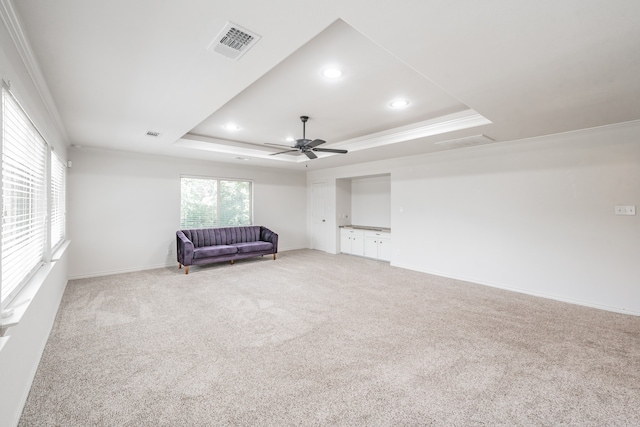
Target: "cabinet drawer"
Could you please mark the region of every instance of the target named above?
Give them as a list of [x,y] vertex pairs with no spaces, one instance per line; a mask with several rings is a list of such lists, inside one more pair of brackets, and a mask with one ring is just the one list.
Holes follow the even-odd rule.
[[358,229],[345,228],[341,228],[340,231],[341,236],[348,236],[355,237],[359,236],[360,237],[364,237],[364,230]]
[[391,238],[391,234],[390,232],[376,231],[372,231],[368,230],[366,231],[365,232],[365,237],[370,238],[386,239],[390,239]]

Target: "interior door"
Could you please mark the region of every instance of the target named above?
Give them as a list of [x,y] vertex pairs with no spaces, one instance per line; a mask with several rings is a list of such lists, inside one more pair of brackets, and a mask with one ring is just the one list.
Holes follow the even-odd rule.
[[312,183],[312,240],[311,244],[313,249],[321,250],[326,252],[327,231],[326,204],[326,183],[322,182]]

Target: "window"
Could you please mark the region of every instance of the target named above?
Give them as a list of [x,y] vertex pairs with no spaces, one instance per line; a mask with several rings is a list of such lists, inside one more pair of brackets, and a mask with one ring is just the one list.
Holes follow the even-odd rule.
[[52,153],[51,158],[51,215],[50,242],[52,250],[64,241],[65,235],[66,212],[65,197],[65,163],[56,154]]
[[252,216],[252,182],[245,180],[228,180],[209,178],[181,177],[181,219],[180,228],[186,229],[247,225],[251,225],[253,221]]
[[0,272],[1,279],[0,300],[3,306],[12,299],[38,268],[42,265],[46,243],[47,181],[47,161],[48,148],[46,143],[24,111],[9,91],[3,86],[2,91],[2,213],[1,256],[2,260]]

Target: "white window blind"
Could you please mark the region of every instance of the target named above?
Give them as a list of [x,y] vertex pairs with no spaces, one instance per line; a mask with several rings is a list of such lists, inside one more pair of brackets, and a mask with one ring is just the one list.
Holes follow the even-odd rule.
[[252,225],[251,208],[252,197],[251,192],[251,181],[225,180],[218,180],[219,190],[219,195],[218,204],[219,210],[220,226],[227,226],[248,225]]
[[245,180],[227,180],[210,178],[181,177],[181,229],[188,229],[245,225],[252,225],[252,182]]
[[10,301],[42,263],[46,239],[46,170],[47,146],[31,121],[15,99],[7,89],[2,87],[2,234],[1,238],[2,254],[0,299],[3,305]]
[[55,248],[64,240],[65,236],[66,208],[65,197],[65,176],[66,170],[64,162],[54,153],[51,156],[51,218],[50,235],[51,249]]

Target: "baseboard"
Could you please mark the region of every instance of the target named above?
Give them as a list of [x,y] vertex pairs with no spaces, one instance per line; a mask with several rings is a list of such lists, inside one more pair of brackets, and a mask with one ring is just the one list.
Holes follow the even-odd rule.
[[[119,274],[131,273],[162,268],[174,267],[178,268],[178,260],[169,263],[147,266],[134,267],[127,269],[123,269],[109,270],[94,272],[86,274],[75,275],[69,276],[69,280],[73,280],[106,276],[114,275]],[[289,248],[285,247],[280,249],[279,253],[288,251],[292,250],[305,249],[303,248]]]
[[177,268],[179,263],[176,261],[171,263],[148,266],[137,267],[126,269],[109,270],[91,273],[86,274],[76,275],[69,276],[69,280],[73,280],[106,276],[129,273],[144,271],[175,266]]
[[481,285],[500,289],[519,293],[553,300],[612,312],[629,315],[640,316],[640,312],[633,311],[615,307],[583,301],[540,292],[535,292],[500,284],[486,282],[472,278],[454,275],[426,269],[422,269],[400,263],[391,262],[391,266],[420,272],[446,278],[468,282]]

